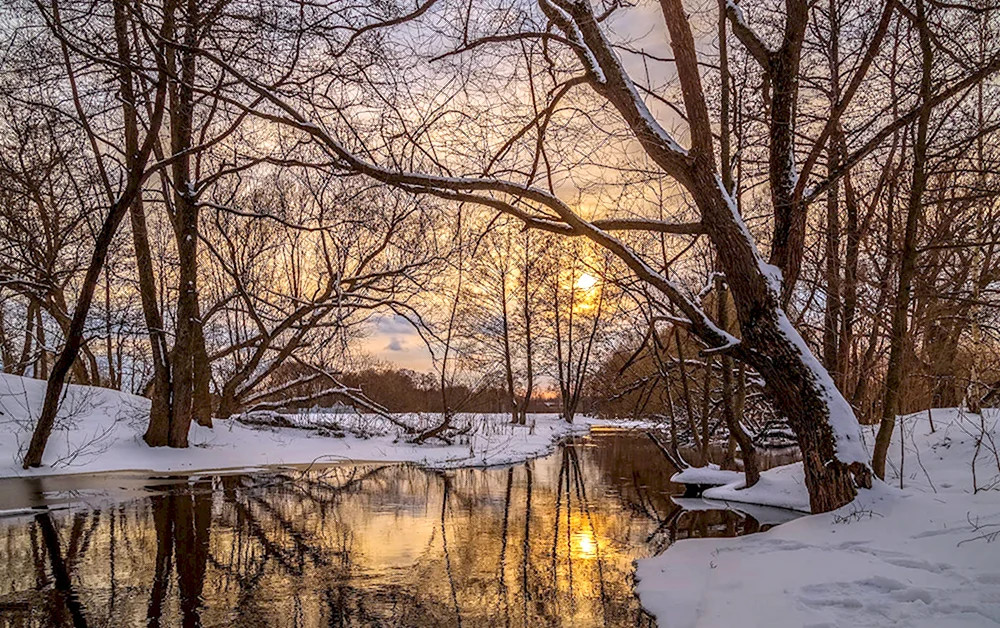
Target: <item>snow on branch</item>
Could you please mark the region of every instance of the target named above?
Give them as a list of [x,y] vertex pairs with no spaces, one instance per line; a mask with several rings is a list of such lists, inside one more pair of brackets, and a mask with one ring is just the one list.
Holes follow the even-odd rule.
[[765,69],[769,67],[773,53],[746,21],[743,11],[734,0],[726,0],[726,12],[734,33],[746,49],[758,62]]
[[569,41],[574,45],[574,49],[587,71],[597,83],[604,84],[607,80],[603,69],[592,51],[588,46],[580,29],[572,15],[559,5],[559,0],[539,0],[539,5],[543,12],[559,29],[563,31]]
[[295,361],[330,381],[334,388],[329,391],[342,396],[359,406],[389,421],[402,429],[408,434],[415,434],[417,430],[390,413],[388,409],[367,397],[360,389],[348,387],[340,382],[335,375],[322,368],[298,359],[292,356]]
[[670,161],[680,165],[689,154],[653,116],[628,73],[624,68],[614,46],[607,39],[589,2],[576,2],[565,8],[558,6],[560,0],[540,0],[540,5],[546,16],[572,40],[578,41],[583,50],[577,48],[577,54],[585,66],[594,66],[598,69],[590,73],[599,76],[595,89],[613,101],[626,108],[626,120],[637,132],[638,136],[654,139],[660,150],[664,150]]

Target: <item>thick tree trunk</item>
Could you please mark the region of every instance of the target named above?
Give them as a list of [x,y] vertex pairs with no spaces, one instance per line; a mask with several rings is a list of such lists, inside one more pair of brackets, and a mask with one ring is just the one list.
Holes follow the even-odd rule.
[[[150,414],[147,429],[143,437],[149,446],[166,446],[170,417],[170,377],[167,359],[168,353],[163,323],[156,297],[156,286],[144,209],[142,198],[139,194],[130,206],[130,216],[133,244],[138,274],[140,297],[146,326],[149,337],[153,371]],[[119,70],[119,80],[122,98],[126,154],[131,156],[137,155],[139,146],[139,130],[135,92],[130,69],[124,63]],[[127,8],[122,0],[116,0],[114,5],[116,42],[119,59],[131,61],[132,55],[128,29]]]
[[787,306],[800,273],[805,241],[806,209],[795,196],[797,179],[795,155],[795,127],[799,72],[802,43],[808,20],[808,3],[804,0],[790,0],[785,3],[787,10],[782,47],[770,55],[765,71],[771,84],[771,98],[769,112],[769,179],[774,216],[770,263],[782,271],[782,306]]
[[[856,496],[856,487],[871,487],[871,474],[860,438],[860,430],[853,412],[827,373],[788,320],[781,306],[794,282],[796,235],[801,212],[775,204],[775,221],[783,223],[784,235],[776,233],[779,258],[787,265],[781,269],[764,263],[731,195],[726,190],[715,164],[712,127],[705,100],[694,39],[682,0],[661,0],[660,4],[670,37],[690,130],[691,149],[682,153],[651,126],[648,115],[613,51],[608,48],[595,16],[584,7],[574,10],[573,21],[601,67],[604,80],[594,87],[618,109],[649,157],[689,191],[702,216],[702,223],[713,245],[732,292],[743,337],[739,345],[717,349],[731,352],[761,373],[768,393],[777,410],[787,417],[803,451],[806,482],[813,512],[829,511],[850,502]],[[785,117],[772,124],[772,142],[786,137],[788,146],[772,146],[772,178],[783,186],[787,184],[773,173],[795,174],[791,145],[795,83],[785,77],[790,109],[771,114]],[[788,31],[795,36],[807,17],[805,2],[789,2]],[[792,51],[781,67],[791,71],[797,62],[797,51]],[[701,329],[714,345],[721,342],[716,331]],[[652,278],[653,282],[667,293],[672,287]],[[692,321],[692,325],[704,327],[704,322]],[[786,272],[782,287],[780,269]],[[615,242],[607,241],[604,246],[615,247]],[[650,275],[640,266],[637,272]]]
[[[857,486],[871,487],[871,476],[860,440],[860,431],[852,410],[825,371],[788,320],[781,306],[793,278],[786,274],[783,295],[777,270],[763,262],[734,202],[717,177],[711,129],[700,78],[694,41],[681,0],[660,0],[671,40],[691,129],[691,147],[688,164],[680,178],[694,198],[731,289],[743,338],[735,351],[762,375],[768,394],[778,411],[787,417],[803,452],[806,483],[813,512],[823,512],[842,506],[855,498]],[[656,138],[641,138],[654,160],[664,150]],[[797,1],[790,8],[789,22],[801,18]],[[676,172],[676,164],[665,156],[663,167]],[[792,152],[772,147],[772,155],[782,153],[791,160]],[[795,232],[793,212],[789,233]],[[779,245],[790,251],[787,241]],[[775,208],[777,221],[781,208]]]
[[196,75],[196,54],[194,50],[198,42],[199,5],[197,0],[187,0],[184,16],[184,49],[172,51],[168,56],[168,66],[180,80],[173,85],[170,93],[171,115],[171,149],[175,159],[171,167],[174,207],[174,227],[178,256],[178,290],[175,341],[171,358],[173,395],[173,412],[168,432],[168,446],[182,448],[188,447],[188,435],[192,421],[210,411],[207,395],[207,365],[202,363],[203,337],[198,300],[198,268],[199,212],[192,173],[190,152],[193,137],[194,91],[193,87]]
[[197,424],[203,427],[212,428],[213,405],[210,391],[211,365],[207,353],[204,334],[204,327],[201,319],[200,306],[196,303],[198,310],[196,319],[197,321],[195,333],[194,368],[195,385],[194,398],[195,405],[194,414],[194,419]]
[[[780,413],[787,417],[803,452],[805,477],[813,512],[823,512],[840,507],[855,498],[857,486],[871,487],[871,475],[863,458],[859,434],[853,412],[821,365],[812,355],[781,309],[776,283],[768,277],[729,200],[718,194],[708,193],[699,200],[723,269],[733,293],[745,347],[741,354],[763,377],[768,395]],[[695,168],[694,176],[703,178],[698,187],[710,193],[714,181],[709,168]]]

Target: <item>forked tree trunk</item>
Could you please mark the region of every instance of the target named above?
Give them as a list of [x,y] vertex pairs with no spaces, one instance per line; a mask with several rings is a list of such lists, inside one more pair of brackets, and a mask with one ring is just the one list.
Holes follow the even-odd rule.
[[[665,170],[677,172],[681,182],[691,193],[702,214],[703,223],[715,249],[733,295],[743,340],[736,350],[741,358],[761,373],[768,394],[778,411],[787,417],[803,451],[805,476],[813,513],[831,510],[850,502],[856,496],[856,487],[871,487],[871,475],[860,440],[860,430],[851,408],[788,320],[781,306],[782,293],[777,269],[765,264],[716,170],[711,127],[702,89],[693,36],[681,0],[660,0],[671,41],[691,130],[691,148],[685,164],[678,166],[675,154],[668,154],[659,138],[638,134],[653,160],[661,159]],[[635,103],[622,103],[619,108],[633,127],[641,127],[647,122],[636,118]],[[615,95],[609,88],[607,96],[615,103]]]
[[[858,486],[871,487],[871,473],[860,440],[860,429],[851,409],[826,372],[788,320],[781,306],[783,296],[779,270],[764,262],[716,168],[712,128],[704,97],[694,39],[681,0],[661,0],[660,4],[670,36],[691,132],[691,148],[683,154],[657,131],[613,51],[608,47],[593,12],[582,6],[572,16],[602,70],[604,80],[594,87],[618,109],[652,160],[677,179],[689,191],[701,213],[703,225],[714,246],[732,292],[742,335],[742,343],[728,349],[760,373],[768,394],[779,413],[787,417],[803,451],[805,479],[813,512],[830,511],[853,500]],[[790,235],[795,236],[794,215],[787,225]],[[791,133],[790,129],[780,128],[778,133]],[[788,250],[788,241],[777,243]],[[781,171],[790,171],[786,162]],[[789,149],[786,159],[794,157]]]
[[[144,208],[141,195],[138,195],[130,206],[130,216],[133,244],[138,274],[140,298],[149,337],[153,371],[152,386],[150,392],[151,406],[148,426],[143,438],[151,446],[166,445],[170,411],[170,380],[167,348],[163,324],[156,297],[156,287]],[[126,155],[138,155],[139,141],[139,129],[135,91],[131,71],[124,62],[119,69],[119,81],[122,99]],[[131,61],[132,55],[125,0],[114,0],[114,22],[117,51],[119,59]]]
[[179,13],[184,18],[183,41],[185,48],[170,51],[167,62],[172,74],[181,78],[173,85],[170,93],[171,115],[171,149],[175,159],[171,167],[174,207],[174,228],[178,257],[178,282],[177,315],[175,341],[171,357],[172,383],[172,410],[168,431],[167,445],[171,447],[183,448],[188,446],[188,435],[192,421],[210,425],[211,404],[208,392],[208,367],[198,297],[198,268],[199,208],[192,174],[191,155],[194,115],[194,84],[196,76],[196,49],[199,37],[199,3],[195,0],[187,0],[185,10]]
[[856,420],[851,409],[821,365],[811,353],[780,307],[777,282],[766,274],[766,269],[744,232],[731,201],[712,189],[722,192],[705,163],[692,174],[699,181],[698,188],[707,193],[698,200],[733,294],[743,339],[741,357],[761,374],[769,397],[779,412],[788,419],[802,449],[806,483],[813,512],[825,512],[842,506],[855,498],[857,486],[871,487],[871,475],[863,457]]
[[908,316],[913,281],[916,274],[918,221],[923,209],[923,196],[927,183],[926,166],[928,135],[931,110],[929,104],[932,82],[933,51],[927,24],[923,0],[916,0],[916,18],[922,56],[922,67],[920,97],[923,105],[918,118],[913,155],[913,167],[912,184],[908,205],[903,247],[900,257],[898,286],[893,312],[890,340],[890,352],[880,426],[876,438],[872,464],[876,475],[884,480],[887,455],[899,407],[900,391],[903,379],[908,325]]
[[211,428],[212,424],[213,405],[210,392],[211,366],[207,353],[204,332],[204,326],[201,319],[200,306],[196,303],[198,310],[196,318],[195,343],[193,360],[194,364],[195,389],[194,394],[194,420],[199,426]]

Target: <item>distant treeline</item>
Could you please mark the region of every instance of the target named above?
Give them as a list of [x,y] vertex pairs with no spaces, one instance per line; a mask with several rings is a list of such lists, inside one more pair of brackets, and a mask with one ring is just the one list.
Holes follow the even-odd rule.
[[[346,395],[340,392],[325,392],[323,382],[315,380],[282,390],[273,400],[286,400],[282,409],[291,410],[314,407],[330,407],[339,402],[356,407],[360,411],[366,410],[352,397],[360,396],[392,412],[442,412],[446,406],[454,412],[506,413],[511,411],[511,400],[501,382],[477,387],[462,384],[448,385],[443,395],[439,378],[433,374],[389,367],[373,367],[357,371],[338,374],[337,379],[342,385],[356,392]],[[533,398],[528,407],[528,413],[559,412],[559,400],[553,393],[541,398]],[[279,372],[275,379],[278,386],[303,377],[296,365],[290,365]]]

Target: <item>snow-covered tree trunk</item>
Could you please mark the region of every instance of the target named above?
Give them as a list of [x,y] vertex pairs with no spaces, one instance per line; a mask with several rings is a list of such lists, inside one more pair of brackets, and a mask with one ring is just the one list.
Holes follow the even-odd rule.
[[853,500],[857,487],[871,487],[871,475],[860,439],[859,426],[851,408],[819,361],[815,358],[780,306],[780,274],[762,260],[732,201],[720,186],[706,163],[692,173],[701,193],[696,196],[709,235],[718,252],[719,262],[732,292],[740,324],[742,342],[733,351],[761,374],[773,403],[788,420],[798,439],[803,454],[806,482],[813,512],[825,512]]
[[[661,6],[670,36],[690,127],[691,147],[687,152],[679,147],[651,116],[607,41],[587,3],[575,3],[578,13],[569,17],[578,26],[581,38],[600,68],[602,81],[595,88],[619,109],[650,157],[688,189],[701,213],[703,225],[717,252],[720,266],[731,288],[740,324],[743,342],[732,350],[760,373],[777,408],[788,418],[803,451],[806,481],[814,513],[834,509],[854,499],[857,486],[871,487],[871,476],[854,413],[825,370],[790,323],[781,306],[781,274],[778,268],[764,262],[730,195],[722,183],[715,160],[712,131],[702,86],[693,36],[681,0],[661,0]],[[559,14],[549,16],[558,23]],[[571,36],[570,24],[563,28]]]

